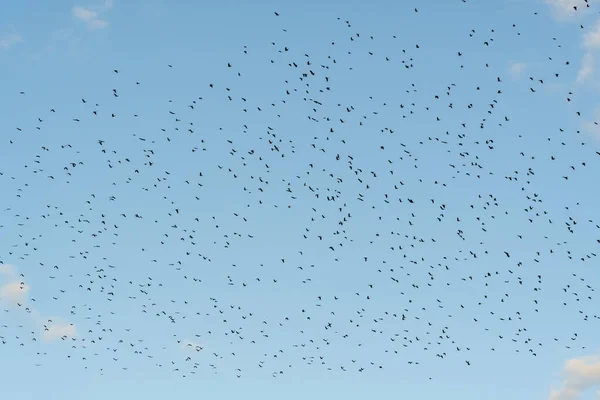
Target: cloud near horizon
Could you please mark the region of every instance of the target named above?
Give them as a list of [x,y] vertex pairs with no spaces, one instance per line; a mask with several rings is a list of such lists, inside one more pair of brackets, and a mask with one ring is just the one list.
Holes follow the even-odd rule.
[[579,398],[586,390],[596,386],[600,386],[600,356],[589,356],[566,361],[563,372],[565,378],[560,388],[552,391],[548,400],[574,400]]

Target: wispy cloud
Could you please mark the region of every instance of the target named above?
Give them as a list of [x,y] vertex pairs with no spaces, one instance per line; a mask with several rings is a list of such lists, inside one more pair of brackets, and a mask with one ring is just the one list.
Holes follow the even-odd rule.
[[0,264],[0,276],[14,276],[15,272],[15,267],[11,264]]
[[9,35],[0,37],[0,48],[1,50],[5,50],[10,48],[14,45],[22,41],[22,37],[20,35],[16,34],[11,34]]
[[22,281],[18,279],[15,267],[10,264],[0,264],[0,300],[20,303],[26,300],[29,290],[29,286]]
[[509,66],[509,74],[514,78],[519,78],[527,67],[527,63],[517,62],[511,62]]
[[16,302],[23,302],[27,298],[27,294],[29,290],[29,286],[23,282],[17,281],[13,281],[0,286],[0,299],[5,300]]
[[583,130],[587,133],[593,134],[594,135],[598,138],[600,138],[600,127],[599,122],[595,121],[589,122],[591,121],[588,121],[583,123]]
[[576,82],[580,84],[583,83],[590,78],[594,74],[595,58],[594,54],[591,51],[587,51],[584,56],[582,60],[581,65],[579,69]]
[[600,139],[600,106],[597,106],[594,111],[592,115],[593,115],[593,120],[588,120],[584,122],[582,127],[584,132],[592,135]]
[[592,50],[600,50],[600,20],[598,20],[593,28],[589,31],[583,36],[583,44],[585,49]]
[[77,336],[77,330],[75,325],[62,322],[49,322],[44,326],[44,330],[42,334],[42,337],[44,341],[48,342],[60,339],[63,337],[73,337]]
[[579,398],[584,391],[600,384],[600,356],[594,356],[592,357],[585,357],[568,360],[565,364],[563,372],[565,378],[560,388],[552,391],[548,400],[574,400]]
[[571,19],[584,12],[588,9],[587,5],[594,0],[588,0],[587,2],[584,0],[546,0],[546,2],[552,9],[554,16],[559,19]]
[[75,325],[60,321],[54,317],[50,319],[43,317],[39,311],[31,305],[33,300],[30,301],[29,296],[30,286],[25,283],[23,275],[18,275],[16,267],[10,264],[0,264],[0,301],[7,302],[13,306],[19,306],[26,310],[33,323],[39,327],[42,339],[47,342],[59,339],[65,336],[69,337],[73,337],[77,336],[77,329]]
[[582,46],[585,51],[577,77],[577,83],[584,83],[594,76],[595,72],[596,61],[600,48],[600,18],[596,23],[593,28],[584,34],[582,40]]
[[[83,22],[91,29],[100,29],[108,27],[109,23],[105,20],[98,17],[98,12],[86,7],[78,6],[74,6],[72,9],[72,13],[73,17]],[[112,8],[112,2],[108,0],[105,4],[105,8]]]

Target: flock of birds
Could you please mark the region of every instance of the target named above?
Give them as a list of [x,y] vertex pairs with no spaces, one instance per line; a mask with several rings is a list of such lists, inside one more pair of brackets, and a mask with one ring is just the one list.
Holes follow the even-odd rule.
[[[153,98],[163,109],[162,115],[137,106],[142,88],[153,85],[118,67],[106,73],[115,84],[103,93],[88,93],[71,104],[51,106],[14,127],[2,126],[2,151],[16,155],[21,163],[0,163],[2,219],[0,226],[0,278],[6,283],[0,321],[0,349],[7,345],[34,354],[40,368],[51,351],[87,368],[125,370],[139,361],[189,377],[204,371],[241,377],[255,371],[277,377],[299,369],[366,373],[405,364],[415,367],[437,361],[472,366],[474,350],[532,357],[558,347],[578,349],[583,330],[554,336],[545,327],[557,313],[580,327],[599,321],[594,288],[584,274],[596,261],[600,226],[584,193],[573,193],[573,185],[591,178],[600,165],[600,153],[574,129],[559,127],[552,133],[537,132],[535,120],[522,128],[504,98],[511,89],[535,103],[543,89],[573,69],[558,44],[548,61],[553,73],[514,82],[480,59],[503,38],[491,31],[467,30],[464,39],[481,42],[479,59],[458,48],[443,67],[459,74],[481,74],[483,81],[451,80],[432,92],[424,83],[410,82],[410,72],[428,62],[419,57],[424,45],[397,37],[385,38],[396,46],[387,55],[370,33],[356,33],[351,21],[336,19],[342,40],[320,43],[330,54],[315,56],[286,42],[287,28],[268,47],[272,58],[255,60],[250,45],[240,49],[239,61],[222,63],[229,81],[200,83],[199,95],[187,99]],[[346,96],[353,91],[350,75],[360,82],[362,69],[371,77],[393,70],[396,78],[390,98]],[[34,316],[47,339],[57,339],[59,347],[44,347],[38,330],[27,323],[28,314]],[[164,65],[165,80],[179,73],[175,63]],[[271,81],[274,91],[259,92],[260,79]],[[26,101],[30,91],[22,91],[14,101]],[[245,71],[257,64],[263,75]],[[514,24],[506,34],[521,35]],[[579,113],[561,118],[578,121]],[[62,133],[64,125],[77,134]],[[565,103],[577,96],[569,91]],[[286,17],[274,12],[275,22]]]

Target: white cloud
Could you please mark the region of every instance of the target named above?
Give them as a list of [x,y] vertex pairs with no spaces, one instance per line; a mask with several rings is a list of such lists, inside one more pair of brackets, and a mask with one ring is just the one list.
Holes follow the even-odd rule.
[[12,301],[17,302],[21,302],[25,300],[29,291],[29,287],[28,285],[18,281],[14,281],[0,286],[0,299]]
[[595,386],[600,385],[600,355],[593,357],[586,357],[568,360],[565,364],[563,373],[565,377],[561,388],[552,391],[548,400],[574,400],[580,397],[585,390]]
[[59,339],[64,336],[69,337],[73,337],[77,336],[77,330],[75,324],[70,324],[59,322],[50,322],[45,325],[44,330],[42,334],[43,339],[48,342]]
[[113,7],[113,0],[105,0],[104,7],[104,8],[109,9]]
[[[98,18],[98,13],[88,8],[80,6],[74,6],[72,9],[72,13],[73,17],[81,21],[86,23],[89,28],[94,29],[99,29],[104,28],[108,26],[108,21]],[[112,2],[110,4],[112,7]]]
[[8,49],[18,42],[22,41],[22,37],[20,35],[16,34],[12,34],[2,37],[0,37],[0,49],[4,49],[4,50]]

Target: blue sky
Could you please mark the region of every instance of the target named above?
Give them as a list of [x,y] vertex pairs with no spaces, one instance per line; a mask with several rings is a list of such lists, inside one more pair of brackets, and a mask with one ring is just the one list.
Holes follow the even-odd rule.
[[14,2],[0,14],[0,133],[0,395],[12,399],[188,398],[192,396],[261,399],[297,398],[600,399],[600,366],[597,256],[600,242],[596,176],[600,176],[600,85],[600,4],[594,0],[543,0],[390,2],[217,2],[116,0],[103,2]]

